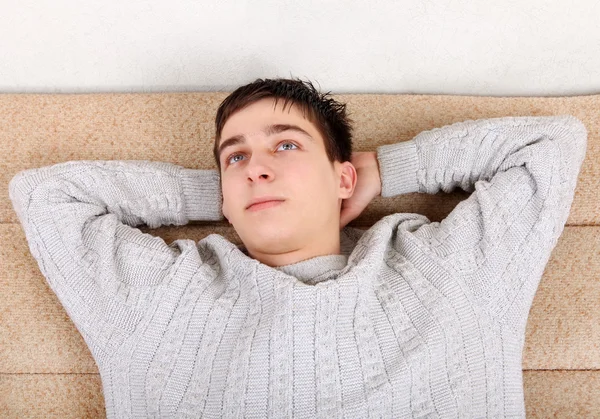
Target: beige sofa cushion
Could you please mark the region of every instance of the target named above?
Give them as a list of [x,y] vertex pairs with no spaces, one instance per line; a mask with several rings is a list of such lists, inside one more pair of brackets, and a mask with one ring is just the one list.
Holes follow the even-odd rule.
[[[0,172],[0,290],[0,417],[104,417],[102,390],[97,368],[83,340],[46,283],[29,251],[26,240],[8,197],[8,181],[20,170],[71,160],[162,160],[191,168],[213,169],[214,115],[219,104],[229,93],[86,94],[0,94],[0,146],[3,153]],[[569,218],[544,273],[529,316],[523,360],[525,397],[528,417],[600,417],[600,264],[600,95],[542,98],[421,95],[335,95],[336,99],[346,103],[354,125],[354,151],[374,150],[377,146],[410,139],[422,131],[464,120],[506,116],[571,114],[583,121],[589,131],[587,155],[581,170]],[[450,194],[411,194],[386,199],[378,197],[352,225],[367,228],[383,216],[396,212],[413,212],[426,215],[432,221],[441,221],[468,193],[457,191]],[[239,238],[227,224],[196,223],[181,227],[140,228],[145,232],[160,236],[168,242],[181,238],[200,239],[211,233],[219,233],[239,244]]]

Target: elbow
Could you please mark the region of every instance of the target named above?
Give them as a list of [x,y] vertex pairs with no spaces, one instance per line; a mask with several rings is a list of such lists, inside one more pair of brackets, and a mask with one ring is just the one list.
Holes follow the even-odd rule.
[[18,205],[20,206],[24,204],[27,199],[27,189],[26,184],[27,180],[26,171],[21,171],[14,176],[10,181],[8,187],[9,197],[15,207]]
[[564,144],[567,152],[573,154],[574,158],[573,164],[580,166],[584,159],[587,149],[588,131],[584,123],[576,117],[572,115],[563,115],[561,120],[562,124],[561,125],[565,129],[560,134],[564,136],[565,140]]

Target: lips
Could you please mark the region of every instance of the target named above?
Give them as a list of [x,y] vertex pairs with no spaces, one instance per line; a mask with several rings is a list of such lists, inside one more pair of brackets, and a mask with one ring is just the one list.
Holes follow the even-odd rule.
[[259,197],[261,198],[256,198],[250,201],[250,202],[246,208],[248,210],[252,210],[266,208],[278,205],[285,200],[279,197]]

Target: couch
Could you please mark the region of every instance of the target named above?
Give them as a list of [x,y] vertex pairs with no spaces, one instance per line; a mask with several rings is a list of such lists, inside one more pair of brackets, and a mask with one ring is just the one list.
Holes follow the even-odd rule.
[[[4,94],[0,94],[0,242],[0,417],[17,418],[100,418],[105,417],[101,383],[97,368],[81,336],[48,286],[29,250],[25,237],[8,196],[8,182],[20,170],[72,160],[159,160],[199,169],[213,169],[214,115],[219,104],[230,92],[192,92],[180,93]],[[527,417],[600,417],[600,220],[600,95],[561,97],[494,97],[476,96],[347,94],[333,96],[348,105],[348,111],[354,122],[354,151],[373,151],[379,145],[409,140],[422,131],[464,120],[506,116],[571,114],[583,121],[588,130],[588,146],[567,224],[546,267],[529,315],[522,361]],[[432,221],[441,221],[468,193],[457,190],[450,193],[404,195],[391,198],[376,198],[351,225],[367,228],[383,216],[396,212],[411,212],[425,215]],[[152,229],[142,226],[140,230],[162,237],[167,243],[180,238],[199,240],[211,233],[218,233],[239,244],[239,238],[230,226],[225,223],[196,223]]]

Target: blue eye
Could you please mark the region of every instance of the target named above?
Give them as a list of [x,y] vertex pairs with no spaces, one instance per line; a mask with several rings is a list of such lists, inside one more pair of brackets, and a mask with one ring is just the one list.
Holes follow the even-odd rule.
[[235,154],[231,155],[228,159],[228,163],[231,164],[232,164],[232,159],[234,159],[236,157],[244,157],[240,154]]
[[[245,157],[241,154],[232,154],[232,155],[228,157],[227,161],[229,165],[236,163],[241,160],[232,160],[238,157]],[[296,148],[298,148],[298,146],[292,142],[286,141],[281,143],[280,144],[277,149],[277,150],[281,149],[282,146],[286,145],[290,145]],[[292,148],[287,148],[283,150],[285,151],[294,149]]]
[[283,145],[291,145],[297,148],[296,144],[289,142],[283,142],[282,144],[281,142],[280,148]]

